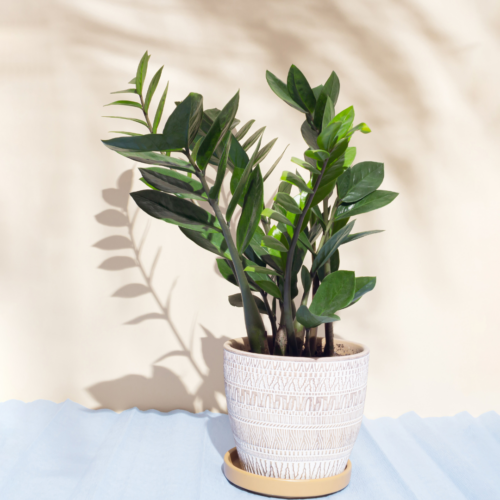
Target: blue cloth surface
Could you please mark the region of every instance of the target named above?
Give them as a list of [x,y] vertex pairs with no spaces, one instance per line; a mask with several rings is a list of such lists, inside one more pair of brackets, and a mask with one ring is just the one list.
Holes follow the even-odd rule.
[[[227,416],[208,412],[193,414],[181,410],[164,413],[152,410],[144,412],[132,408],[119,414],[109,410],[90,410],[70,401],[59,404],[46,401],[27,403],[9,401],[0,404],[0,500],[7,500],[154,500],[159,499],[206,500],[263,498],[232,486],[225,478],[222,471],[223,456],[234,444]],[[336,500],[451,499],[455,500],[470,499],[491,500],[500,499],[500,416],[492,411],[475,419],[465,412],[452,417],[422,419],[412,412],[397,418],[365,419],[351,457],[353,469],[350,485],[346,489],[331,496]]]

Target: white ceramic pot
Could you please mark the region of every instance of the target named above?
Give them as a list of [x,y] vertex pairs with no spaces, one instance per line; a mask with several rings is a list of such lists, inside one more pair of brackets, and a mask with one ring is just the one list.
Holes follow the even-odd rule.
[[251,353],[247,337],[228,341],[224,345],[224,374],[228,413],[239,457],[246,471],[259,475],[284,479],[316,479],[334,476],[344,471],[361,425],[367,385],[369,349],[361,344],[343,340],[335,341],[336,353],[344,355],[324,358],[304,358],[271,356]]

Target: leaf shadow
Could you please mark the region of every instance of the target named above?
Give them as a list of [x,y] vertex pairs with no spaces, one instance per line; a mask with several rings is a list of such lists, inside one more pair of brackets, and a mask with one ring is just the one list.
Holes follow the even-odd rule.
[[[226,337],[217,338],[204,326],[200,325],[205,335],[201,340],[201,351],[205,367],[202,367],[192,355],[192,346],[196,323],[193,324],[189,333],[180,330],[174,322],[171,314],[172,302],[176,281],[172,283],[165,302],[161,300],[158,291],[153,284],[156,267],[161,253],[161,247],[157,251],[149,272],[145,266],[141,252],[145,245],[149,226],[147,226],[140,239],[136,239],[134,231],[138,213],[138,208],[131,213],[128,201],[133,182],[133,168],[121,173],[114,188],[103,189],[102,194],[103,200],[112,207],[101,212],[95,216],[96,221],[103,226],[125,229],[127,234],[115,234],[105,237],[92,246],[101,251],[122,251],[127,255],[115,255],[106,259],[98,266],[101,270],[114,272],[135,267],[141,273],[142,282],[126,284],[113,293],[112,297],[129,300],[142,296],[149,295],[156,310],[147,312],[125,322],[124,325],[138,325],[150,320],[159,320],[164,322],[167,329],[167,335],[173,335],[179,348],[165,353],[150,363],[150,376],[131,374],[116,379],[99,382],[86,389],[99,404],[98,408],[106,408],[119,411],[134,407],[144,410],[153,409],[164,411],[179,409],[191,411],[200,410],[225,411],[223,369],[223,343],[230,339]],[[156,364],[179,356],[183,357],[201,379],[200,385],[194,392],[190,392],[180,377],[172,369]],[[189,346],[185,341],[186,337],[190,338]]]

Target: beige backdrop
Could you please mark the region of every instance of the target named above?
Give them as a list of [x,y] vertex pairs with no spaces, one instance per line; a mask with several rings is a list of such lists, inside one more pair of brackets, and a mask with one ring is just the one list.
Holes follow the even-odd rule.
[[[124,112],[119,108],[102,108],[110,100],[109,91],[125,88],[146,48],[152,53],[151,71],[165,64],[164,80],[169,79],[168,111],[191,90],[204,94],[206,107],[222,107],[238,88],[242,91],[239,118],[267,125],[266,138],[280,137],[270,162],[290,143],[282,169],[305,149],[299,131],[302,116],[276,98],[265,83],[266,68],[283,78],[291,62],[299,66],[316,86],[335,69],[341,80],[340,108],[354,104],[358,120],[369,123],[374,133],[355,138],[359,158],[386,162],[385,188],[402,193],[390,207],[358,218],[358,229],[383,229],[387,232],[353,243],[342,252],[342,268],[378,277],[377,290],[343,314],[337,329],[342,336],[369,344],[372,354],[366,415],[373,417],[415,410],[421,415],[450,415],[465,409],[475,415],[492,409],[500,412],[499,313],[499,171],[500,5],[494,1],[420,0],[338,1],[92,0],[78,1],[22,0],[0,4],[1,169],[0,198],[0,398],[72,400],[92,408],[224,409],[221,346],[225,339],[244,335],[242,312],[228,305],[227,295],[237,290],[217,275],[213,257],[185,239],[177,228],[139,214],[132,229],[135,208],[126,194],[139,185],[132,163],[105,149],[100,142],[112,130],[134,130],[127,123],[100,117]],[[266,187],[269,200],[280,179],[276,171]],[[130,248],[111,250],[120,242]]]

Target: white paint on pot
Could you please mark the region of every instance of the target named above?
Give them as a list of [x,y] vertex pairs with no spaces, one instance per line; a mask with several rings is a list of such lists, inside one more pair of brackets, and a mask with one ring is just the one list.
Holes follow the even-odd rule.
[[345,468],[361,425],[367,386],[369,351],[364,345],[344,340],[335,341],[336,352],[344,355],[322,358],[304,358],[272,356],[250,353],[248,338],[238,338],[224,343],[224,378],[229,417],[239,456],[246,471],[263,476],[285,479],[316,479],[334,476],[342,472]]

